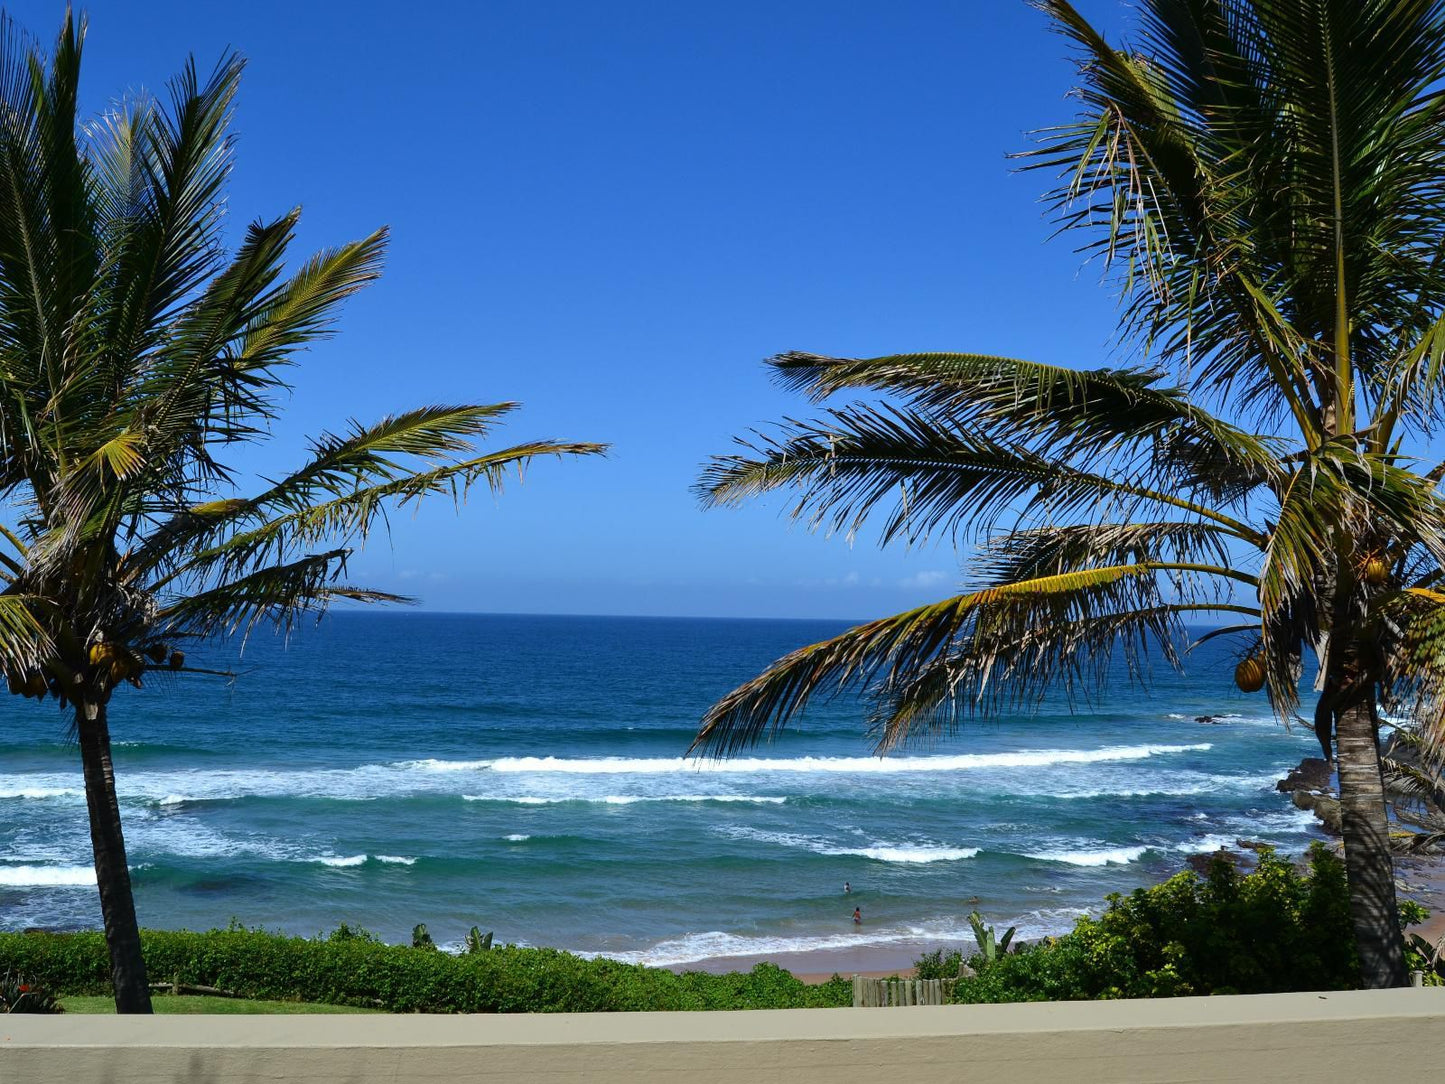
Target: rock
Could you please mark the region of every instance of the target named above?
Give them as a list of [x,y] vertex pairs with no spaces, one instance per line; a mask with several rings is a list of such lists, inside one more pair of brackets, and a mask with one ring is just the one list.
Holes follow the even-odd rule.
[[1224,848],[1218,850],[1213,852],[1189,855],[1186,861],[1189,867],[1197,873],[1204,875],[1208,874],[1215,860],[1222,859],[1237,867],[1240,863],[1240,856]]
[[1341,808],[1338,800],[1328,795],[1315,793],[1305,790],[1294,790],[1291,795],[1292,802],[1298,808],[1312,811],[1325,831],[1336,836],[1341,835]]
[[1237,847],[1257,853],[1267,849],[1273,849],[1271,844],[1262,842],[1242,839],[1237,839],[1235,842]]
[[1321,758],[1313,757],[1306,757],[1282,779],[1276,783],[1276,790],[1283,793],[1302,791],[1324,791],[1330,788],[1331,770],[1328,762]]

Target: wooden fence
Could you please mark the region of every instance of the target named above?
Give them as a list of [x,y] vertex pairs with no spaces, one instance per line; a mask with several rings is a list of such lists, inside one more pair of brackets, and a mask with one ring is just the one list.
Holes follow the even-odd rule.
[[854,975],[852,979],[853,987],[852,1007],[897,1007],[917,1005],[940,1005],[945,1004],[957,980],[877,979]]

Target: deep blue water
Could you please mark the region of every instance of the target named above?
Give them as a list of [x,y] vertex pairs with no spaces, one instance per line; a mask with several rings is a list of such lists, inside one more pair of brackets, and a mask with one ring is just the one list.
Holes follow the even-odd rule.
[[[872,945],[925,946],[964,939],[971,907],[1029,937],[1063,930],[1107,893],[1163,879],[1193,854],[1244,837],[1300,851],[1316,833],[1272,784],[1315,745],[1309,733],[1275,723],[1261,696],[1245,697],[1231,685],[1233,658],[1216,641],[1196,651],[1184,678],[1160,667],[1150,696],[1123,685],[1087,709],[1051,700],[1036,714],[972,723],[945,744],[874,758],[855,702],[824,704],[778,742],[722,764],[681,761],[706,705],[786,651],[842,630],[836,622],[344,613],[285,641],[260,633],[246,646],[236,683],[195,677],[155,679],[143,692],[122,688],[111,707],[118,785],[142,925],[204,928],[236,921],[308,935],[355,922],[397,942],[423,921],[441,943],[457,941],[473,923],[507,940],[665,963],[715,956]],[[5,697],[0,715],[0,928],[99,925],[77,752],[55,707]],[[192,661],[234,662],[234,647]],[[1232,715],[1217,726],[1195,723],[1195,715]],[[848,919],[856,904],[868,920],[858,929]]]

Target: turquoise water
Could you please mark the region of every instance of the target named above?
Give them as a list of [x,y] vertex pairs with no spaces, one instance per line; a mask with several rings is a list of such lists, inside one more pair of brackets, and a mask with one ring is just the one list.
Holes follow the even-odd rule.
[[[423,921],[440,943],[457,942],[474,923],[503,939],[654,963],[836,948],[929,946],[966,939],[970,907],[1031,937],[1063,931],[1107,893],[1156,881],[1180,869],[1188,856],[1242,838],[1267,840],[1296,852],[1318,835],[1272,784],[1315,745],[1307,731],[1279,727],[1260,698],[1237,693],[1226,648],[1204,645],[1183,678],[1161,667],[1150,696],[1124,687],[1090,707],[1047,702],[1038,714],[970,724],[949,742],[883,759],[872,756],[855,702],[827,703],[781,741],[725,763],[681,760],[706,705],[782,653],[841,630],[835,622],[346,613],[284,641],[260,634],[245,648],[239,680],[159,679],[141,693],[124,687],[111,706],[117,777],[141,924],[202,929],[235,921],[309,935],[349,921],[398,942]],[[56,709],[6,697],[0,743],[0,928],[99,925],[77,752]],[[1194,716],[1225,714],[1223,722],[1202,726]]]

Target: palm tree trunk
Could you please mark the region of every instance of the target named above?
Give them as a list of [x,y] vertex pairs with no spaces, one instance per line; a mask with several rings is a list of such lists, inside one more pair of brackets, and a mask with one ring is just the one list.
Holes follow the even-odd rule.
[[152,1013],[152,1007],[133,900],[115,785],[105,703],[76,703],[76,720],[81,750],[92,844],[106,940],[109,952],[117,1013]]
[[1352,916],[1363,984],[1367,989],[1406,986],[1403,938],[1398,923],[1393,864],[1391,859],[1378,746],[1378,730],[1367,700],[1354,696],[1336,716],[1337,758],[1344,847]]

